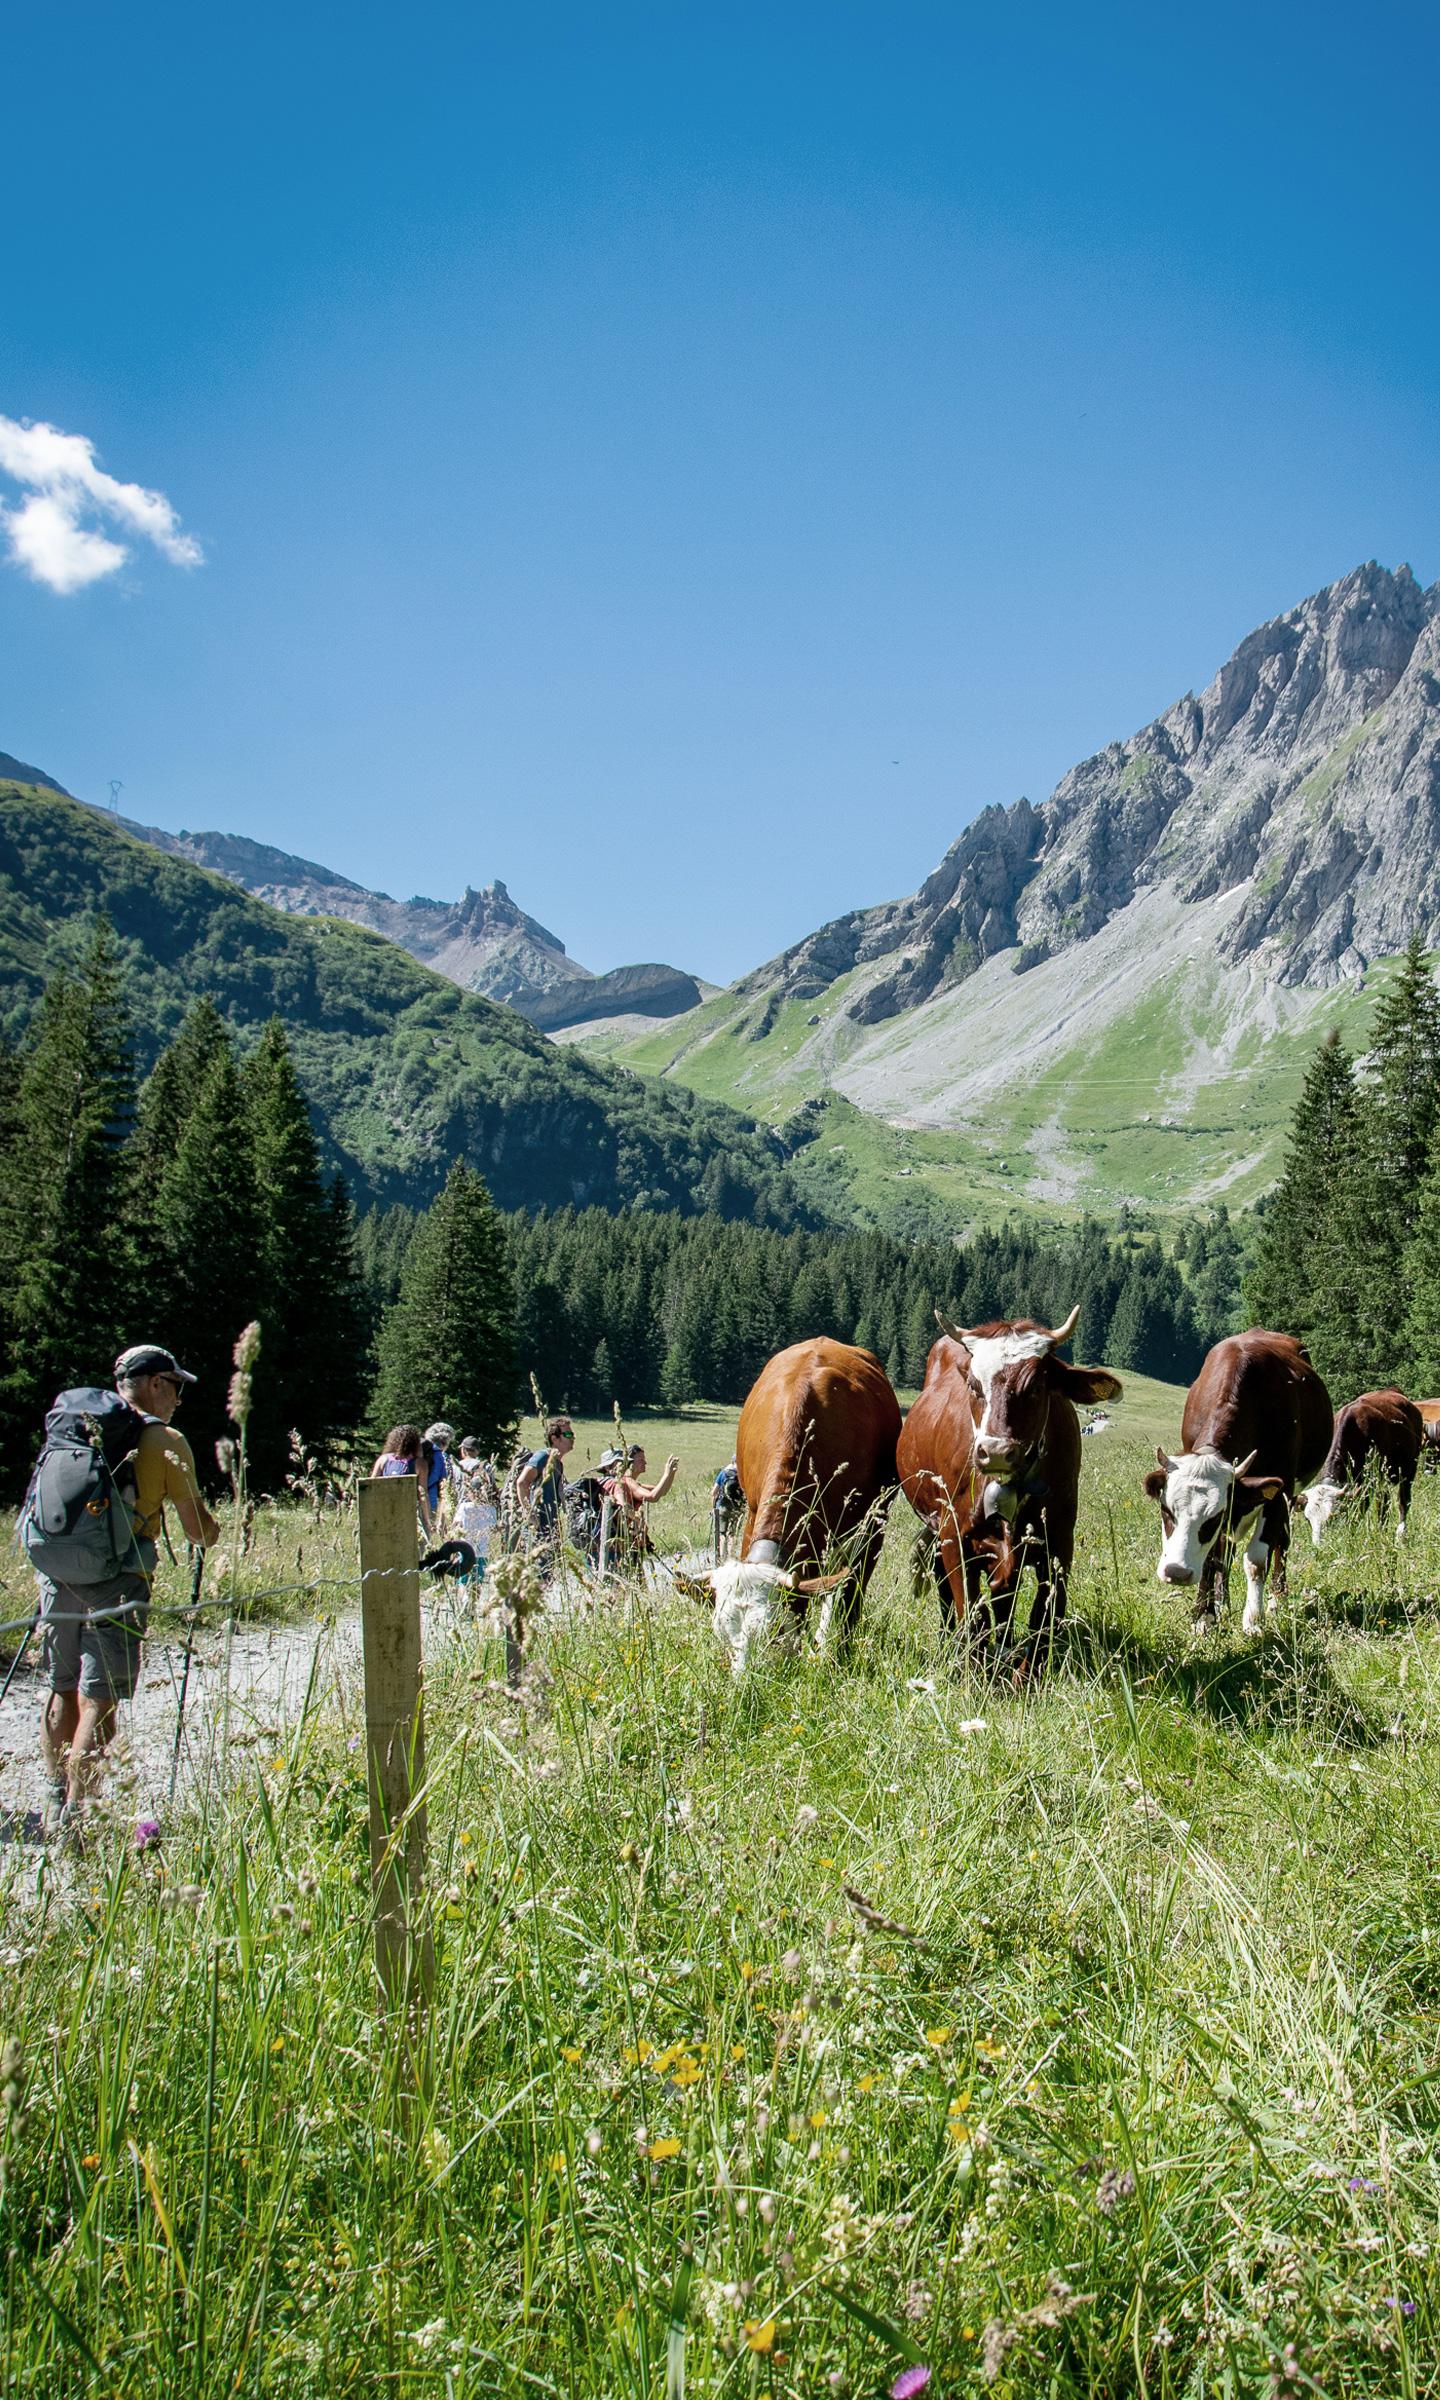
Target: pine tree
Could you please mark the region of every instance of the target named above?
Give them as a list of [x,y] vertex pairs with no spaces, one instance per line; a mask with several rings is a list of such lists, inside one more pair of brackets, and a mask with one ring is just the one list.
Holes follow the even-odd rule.
[[40,1418],[57,1389],[70,1385],[108,1382],[113,1359],[125,1341],[136,1267],[124,1209],[124,1154],[136,1107],[131,1036],[113,931],[100,917],[77,970],[54,976],[41,1003],[33,1046],[9,1084],[8,1135],[0,1168],[0,1318],[5,1366],[0,1382],[0,1441],[12,1469],[35,1448]]
[[1340,1369],[1348,1343],[1347,1327],[1352,1317],[1355,1274],[1349,1251],[1348,1190],[1354,1178],[1361,1135],[1361,1115],[1352,1059],[1334,1030],[1314,1053],[1295,1112],[1282,1177],[1264,1213],[1253,1267],[1241,1289],[1250,1323],[1294,1333],[1305,1341],[1318,1368],[1329,1381]]
[[281,1021],[273,1019],[240,1072],[254,1166],[259,1228],[259,1312],[263,1362],[249,1434],[251,1470],[258,1484],[274,1487],[284,1475],[291,1429],[299,1431],[307,1448],[329,1445],[337,1434],[355,1427],[360,1412],[365,1353],[347,1195],[337,1211],[326,1196],[317,1143]]
[[463,1435],[473,1435],[487,1454],[498,1452],[509,1441],[516,1418],[515,1303],[505,1231],[482,1178],[461,1161],[451,1167],[445,1186],[420,1223],[404,1270],[399,1298],[384,1320],[379,1339],[379,1368],[372,1412],[376,1427],[445,1417]]
[[1440,1109],[1440,1002],[1418,936],[1411,936],[1393,984],[1377,1002],[1368,1061],[1369,1077],[1361,1095],[1360,1134],[1353,1167],[1340,1198],[1344,1241],[1352,1265],[1338,1322],[1341,1354],[1337,1379],[1341,1396],[1393,1382],[1404,1369],[1397,1333],[1411,1318],[1409,1260]]
[[[199,1380],[186,1396],[182,1425],[204,1473],[209,1468],[215,1440],[227,1431],[226,1403],[234,1344],[241,1330],[259,1314],[264,1285],[262,1229],[249,1110],[228,1036],[223,1037],[203,1072],[171,1156],[159,1169],[154,1196],[155,1257],[134,1338],[164,1342]],[[256,1379],[257,1397],[270,1374],[270,1363],[262,1351]]]

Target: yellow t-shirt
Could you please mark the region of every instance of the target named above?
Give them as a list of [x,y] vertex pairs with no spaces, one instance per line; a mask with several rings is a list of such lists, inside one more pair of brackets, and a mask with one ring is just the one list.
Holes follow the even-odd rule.
[[138,1539],[153,1541],[159,1540],[165,1502],[187,1499],[201,1506],[193,1454],[183,1435],[175,1427],[151,1420],[144,1428],[135,1454],[136,1504],[133,1528]]

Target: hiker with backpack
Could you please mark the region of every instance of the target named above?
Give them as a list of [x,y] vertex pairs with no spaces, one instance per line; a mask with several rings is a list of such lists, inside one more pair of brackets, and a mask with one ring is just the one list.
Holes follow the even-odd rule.
[[202,1550],[219,1540],[220,1526],[200,1495],[190,1446],[171,1423],[185,1388],[196,1380],[163,1346],[141,1343],[115,1361],[115,1388],[82,1387],[62,1392],[46,1416],[46,1437],[20,1517],[19,1537],[36,1571],[49,1691],[42,1722],[42,1749],[52,1788],[46,1817],[57,1827],[76,1826],[115,1728],[118,1703],[134,1692],[167,1502],[188,1539]]

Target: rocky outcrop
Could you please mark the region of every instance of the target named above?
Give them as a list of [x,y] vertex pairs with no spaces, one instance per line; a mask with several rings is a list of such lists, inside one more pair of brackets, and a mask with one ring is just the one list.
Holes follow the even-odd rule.
[[696,978],[663,964],[638,964],[556,985],[531,999],[524,1012],[539,1029],[548,1032],[609,1017],[637,1015],[660,1020],[678,1015],[698,1005],[703,995]]
[[837,919],[750,976],[740,990],[816,998],[842,976],[878,963],[882,971],[858,978],[846,1012],[862,1025],[890,1018],[970,975],[994,952],[1014,947],[1020,972],[1096,934],[1146,886],[1168,882],[1183,900],[1199,903],[1248,886],[1223,935],[1226,956],[1258,960],[1273,981],[1327,987],[1402,947],[1411,930],[1440,945],[1440,584],[1425,592],[1406,565],[1391,571],[1370,562],[1250,635],[1200,695],[1188,694],[1142,730],[1072,768],[1043,805],[985,809],[914,897]]

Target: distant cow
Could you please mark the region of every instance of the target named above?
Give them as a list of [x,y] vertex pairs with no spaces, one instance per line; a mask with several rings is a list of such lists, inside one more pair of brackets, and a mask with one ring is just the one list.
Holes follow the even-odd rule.
[[1440,1398],[1420,1399],[1414,1403],[1421,1418],[1424,1438],[1423,1460],[1427,1467],[1440,1466]]
[[871,1352],[823,1337],[788,1347],[767,1363],[741,1408],[735,1463],[746,1504],[739,1558],[721,1563],[702,1580],[714,1593],[714,1624],[738,1671],[752,1643],[783,1612],[803,1619],[809,1599],[824,1591],[842,1638],[848,1638],[883,1541],[885,1512],[895,1486],[901,1410],[883,1369]]
[[1337,1411],[1330,1448],[1316,1480],[1303,1495],[1303,1506],[1317,1548],[1326,1525],[1347,1496],[1358,1494],[1370,1459],[1377,1460],[1385,1482],[1398,1487],[1398,1537],[1403,1539],[1412,1490],[1424,1443],[1425,1429],[1420,1409],[1394,1387],[1362,1395]]
[[1064,1615],[1077,1510],[1081,1434],[1075,1405],[1115,1400],[1123,1387],[1108,1369],[1070,1366],[1056,1354],[1073,1336],[1079,1308],[1053,1330],[1031,1320],[993,1321],[969,1330],[953,1325],[936,1309],[943,1334],[930,1350],[924,1385],[906,1420],[897,1455],[902,1487],[933,1539],[935,1570],[945,1625],[972,1634],[985,1580],[997,1643],[1008,1639],[1019,1577],[1027,1566],[1036,1572],[1036,1592],[1029,1623],[1030,1640],[1039,1653]]
[[1301,1344],[1289,1335],[1255,1328],[1213,1346],[1187,1396],[1182,1421],[1182,1452],[1176,1459],[1157,1448],[1158,1466],[1145,1477],[1144,1489],[1161,1507],[1163,1538],[1157,1576],[1163,1583],[1197,1587],[1196,1625],[1215,1622],[1236,1545],[1244,1547],[1247,1593],[1242,1622],[1247,1634],[1260,1630],[1267,1568],[1274,1557],[1274,1592],[1283,1591],[1292,1495],[1320,1468],[1329,1446],[1333,1422],[1328,1391]]

